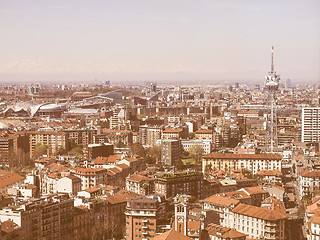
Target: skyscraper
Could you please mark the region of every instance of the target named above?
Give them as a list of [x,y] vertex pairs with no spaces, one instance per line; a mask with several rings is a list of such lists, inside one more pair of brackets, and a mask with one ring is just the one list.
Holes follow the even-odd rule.
[[315,107],[311,108],[303,108],[302,111],[302,128],[301,141],[304,142],[320,142],[320,107]]

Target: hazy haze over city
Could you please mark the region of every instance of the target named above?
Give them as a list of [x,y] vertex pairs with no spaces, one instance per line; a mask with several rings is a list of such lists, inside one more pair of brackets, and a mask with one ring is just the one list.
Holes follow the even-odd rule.
[[0,19],[1,35],[0,82],[47,81],[90,81],[94,80],[129,81],[147,80],[154,81],[186,80],[239,81],[264,81],[264,77],[269,69],[271,45],[275,45],[275,69],[283,79],[289,78],[296,82],[309,81],[315,82],[320,80],[320,0],[283,0],[279,1],[229,0],[177,0],[149,1],[145,0],[129,1],[41,1],[31,0],[27,1],[1,0],[0,5]]

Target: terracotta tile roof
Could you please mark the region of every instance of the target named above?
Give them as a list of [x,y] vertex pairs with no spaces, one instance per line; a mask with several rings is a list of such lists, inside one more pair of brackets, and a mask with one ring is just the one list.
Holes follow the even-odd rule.
[[192,238],[190,238],[172,229],[164,233],[160,234],[160,235],[153,238],[151,239],[154,240],[192,240]]
[[268,159],[281,160],[282,158],[282,156],[278,154],[243,154],[221,153],[211,153],[206,155],[202,158],[207,159],[228,159],[232,160],[237,159],[244,159],[261,160],[270,160]]
[[78,177],[73,175],[67,175],[69,176],[65,176],[73,181],[80,181],[82,180]]
[[284,213],[274,210],[267,209],[250,205],[240,203],[240,204],[235,207],[232,211],[235,213],[236,213],[257,218],[267,220],[275,220],[284,219],[286,218],[285,211]]
[[213,130],[202,129],[195,132],[197,134],[213,134]]
[[242,188],[251,195],[260,194],[268,194],[268,192],[261,187],[259,186],[253,186],[255,187],[250,187]]
[[129,166],[128,165],[123,163],[124,164],[117,164],[116,167],[118,167],[122,169],[127,169],[131,167]]
[[219,196],[214,195],[209,197],[204,200],[206,202],[213,203],[213,204],[222,206],[229,207],[233,204],[236,205],[241,201],[237,200],[231,198]]
[[139,174],[133,174],[129,176],[128,175],[127,180],[128,180],[136,182],[140,182],[144,180],[149,179],[149,178]]
[[30,184],[26,186],[26,189],[35,189],[38,187],[33,184]]
[[200,229],[200,221],[188,221],[187,226],[188,229],[196,229],[196,230]]
[[2,170],[0,170],[0,188],[16,183],[23,180],[25,178],[15,173],[10,172]]
[[118,161],[116,160],[121,160],[122,154],[118,154],[114,155],[110,155],[107,159],[107,162],[111,163],[115,163]]
[[119,192],[113,195],[111,195],[107,194],[107,198],[109,203],[111,204],[115,204],[124,203],[128,201],[126,200],[133,199],[140,196],[141,195],[136,194],[136,193],[123,190],[120,190]]
[[218,236],[219,238],[228,239],[234,239],[242,237],[246,237],[246,234],[244,234],[233,229],[226,227],[225,227],[215,224],[210,223],[206,228],[207,232],[208,230],[209,235]]
[[162,133],[181,133],[182,131],[182,129],[166,129],[162,131],[164,132]]
[[257,171],[256,175],[265,176],[282,176],[282,173],[276,170],[267,170],[269,171],[265,170],[262,170],[258,172]]
[[299,174],[303,177],[306,177],[311,178],[320,177],[320,171],[313,171],[305,170],[303,171]]
[[313,223],[320,225],[320,212],[318,211],[311,217],[310,221]]
[[97,187],[94,187],[84,190],[89,193],[94,193],[100,191],[101,189]]
[[130,158],[126,158],[124,159],[130,162],[130,163],[138,161],[139,160],[135,157],[128,157]]
[[7,233],[13,232],[14,231],[20,228],[17,224],[10,220],[8,220],[1,223],[1,231]]

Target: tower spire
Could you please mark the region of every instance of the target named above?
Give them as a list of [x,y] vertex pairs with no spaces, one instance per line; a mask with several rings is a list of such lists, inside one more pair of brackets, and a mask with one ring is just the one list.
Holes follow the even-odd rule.
[[274,46],[272,46],[271,57],[271,72],[275,71],[274,70],[274,62],[273,58],[274,50]]

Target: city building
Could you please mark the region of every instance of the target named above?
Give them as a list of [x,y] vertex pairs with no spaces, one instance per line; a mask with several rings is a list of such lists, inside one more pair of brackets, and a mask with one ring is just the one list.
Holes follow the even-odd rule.
[[213,169],[218,170],[230,171],[238,169],[242,169],[244,168],[252,171],[252,174],[255,174],[261,170],[276,170],[281,172],[281,168],[282,156],[278,154],[247,154],[211,153],[203,157],[202,168],[204,173],[207,165]]
[[303,108],[302,111],[302,118],[301,141],[304,142],[320,142],[320,107],[314,107],[310,108]]
[[174,166],[178,164],[181,160],[181,142],[180,140],[172,139],[164,139],[166,140],[162,140],[161,147],[161,161],[162,165],[167,166]]
[[179,173],[171,174],[170,173],[155,177],[155,194],[165,196],[165,198],[174,197],[178,194],[183,194],[190,195],[199,199],[202,199],[202,188],[204,180],[203,179],[203,174],[200,172],[183,172]]
[[139,198],[132,199],[127,201],[126,212],[125,211],[126,219],[126,239],[130,240],[134,240],[151,239],[156,236],[157,221],[159,204],[157,200],[145,197],[137,197]]

